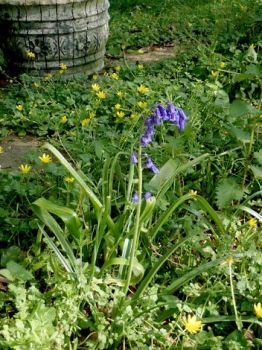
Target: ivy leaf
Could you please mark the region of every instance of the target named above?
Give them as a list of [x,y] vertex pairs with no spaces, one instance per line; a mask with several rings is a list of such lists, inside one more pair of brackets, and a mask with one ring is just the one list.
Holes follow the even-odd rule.
[[216,189],[216,198],[217,204],[220,209],[222,209],[226,207],[231,204],[232,201],[241,199],[244,193],[242,188],[241,185],[239,185],[235,179],[231,177],[232,178],[225,178],[221,180]]

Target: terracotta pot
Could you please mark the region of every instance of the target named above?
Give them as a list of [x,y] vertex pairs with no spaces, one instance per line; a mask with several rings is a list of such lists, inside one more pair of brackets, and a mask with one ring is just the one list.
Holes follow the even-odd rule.
[[106,43],[108,36],[108,20],[109,22],[108,9],[109,5],[108,0],[32,0],[0,0],[0,22],[1,44],[8,65],[11,70],[16,73],[26,72],[33,75],[42,75],[46,73],[53,73],[58,71],[61,63],[65,64],[68,68],[64,73],[68,75],[87,74],[89,75],[102,69]]

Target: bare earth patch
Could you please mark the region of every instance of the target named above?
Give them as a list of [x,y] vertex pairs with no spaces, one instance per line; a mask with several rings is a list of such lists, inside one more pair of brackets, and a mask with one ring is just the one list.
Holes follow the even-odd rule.
[[40,144],[40,142],[35,138],[27,136],[23,138],[19,138],[15,136],[8,136],[1,142],[0,146],[2,146],[4,150],[4,153],[0,154],[0,169],[17,169],[20,164],[25,162],[27,156],[31,153],[36,151]]
[[173,44],[169,44],[171,45],[159,47],[161,46],[153,46],[145,47],[140,49],[135,52],[130,53],[126,53],[125,56],[128,59],[132,61],[137,61],[146,63],[149,62],[156,62],[161,60],[176,57],[177,53],[181,51],[180,47]]

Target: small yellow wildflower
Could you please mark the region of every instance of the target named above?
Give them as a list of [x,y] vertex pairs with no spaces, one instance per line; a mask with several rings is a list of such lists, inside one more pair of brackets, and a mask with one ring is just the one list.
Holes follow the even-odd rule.
[[44,78],[45,81],[49,81],[53,76],[53,74],[51,73],[50,73],[46,74],[46,76]]
[[60,119],[60,121],[62,124],[66,124],[68,121],[68,117],[65,115],[63,115]]
[[213,71],[212,69],[211,74],[213,78],[217,78],[219,73],[218,71]]
[[91,119],[90,118],[86,118],[82,120],[81,121],[81,125],[84,127],[88,125],[90,123]]
[[98,75],[96,74],[95,73],[92,77],[92,80],[97,80],[98,79]]
[[253,44],[252,43],[249,47],[250,49],[254,49],[256,46]]
[[144,50],[143,49],[139,49],[137,52],[140,54],[144,54]]
[[120,110],[121,108],[121,104],[117,103],[114,107],[116,110]]
[[62,63],[59,65],[60,70],[65,71],[66,71],[68,67],[67,66],[66,64]]
[[197,196],[197,191],[191,190],[190,189],[189,194],[193,197]]
[[1,145],[0,147],[0,154],[3,154],[4,153],[4,149]]
[[137,113],[132,113],[130,117],[131,119],[136,121],[137,120],[139,119],[140,115]]
[[143,84],[141,85],[138,87],[137,86],[137,91],[142,94],[145,94],[149,92],[149,88],[145,86]]
[[137,104],[138,107],[142,109],[146,109],[148,105],[147,106],[147,102],[141,101],[140,100]]
[[117,91],[116,95],[121,98],[124,96],[124,92],[120,91]]
[[115,68],[115,71],[119,72],[121,70],[121,66],[117,66],[113,68]]
[[119,77],[117,73],[112,73],[111,76],[112,79],[115,80],[119,80]]
[[138,70],[143,70],[144,69],[144,65],[142,64],[138,64],[137,66]]
[[47,163],[51,162],[52,159],[50,155],[43,153],[42,156],[39,156],[40,161],[44,164],[49,164]]
[[97,97],[101,100],[106,99],[106,93],[104,91],[100,91],[96,93]]
[[202,327],[202,323],[201,321],[197,321],[196,316],[190,316],[190,315],[187,317],[188,318],[183,320],[183,323],[185,327],[185,330],[192,334],[195,334],[201,331]]
[[220,68],[224,68],[225,67],[225,63],[223,62],[220,63]]
[[28,59],[34,60],[36,57],[35,53],[31,51],[27,51],[29,52],[26,52],[26,55]]
[[89,118],[92,119],[96,116],[96,113],[92,111],[92,112],[89,113]]
[[30,165],[26,164],[22,164],[19,166],[19,170],[24,174],[28,174],[31,170],[32,167]]
[[257,303],[259,304],[254,304],[254,309],[255,313],[258,318],[262,318],[262,307],[261,303]]
[[92,91],[97,92],[99,92],[101,89],[100,85],[95,83],[96,84],[92,84],[91,87]]
[[224,264],[232,265],[235,261],[232,257],[230,257],[226,259],[223,263]]
[[68,176],[64,178],[64,181],[69,184],[73,183],[75,181],[74,177],[73,177]]
[[33,85],[34,88],[39,88],[40,85],[38,83],[34,82]]
[[23,105],[19,104],[17,106],[16,104],[16,109],[21,112],[21,110],[22,112],[24,108]]
[[67,123],[68,119],[66,115],[64,115],[60,118],[60,122],[63,124]]
[[116,115],[118,118],[123,118],[125,115],[126,114],[122,111],[118,111],[117,110]]
[[248,225],[253,228],[256,228],[257,226],[257,220],[255,218],[251,218],[248,222]]

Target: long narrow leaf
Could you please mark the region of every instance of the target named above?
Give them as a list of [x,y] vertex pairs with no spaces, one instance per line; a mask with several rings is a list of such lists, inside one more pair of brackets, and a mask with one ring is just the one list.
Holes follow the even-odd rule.
[[73,273],[74,271],[66,259],[62,254],[60,251],[48,235],[44,229],[40,226],[39,227],[40,231],[41,231],[45,238],[45,240],[51,250],[53,250],[59,260],[61,264],[65,269],[68,273]]
[[39,204],[39,199],[32,204],[32,208],[35,214],[36,214],[43,224],[47,226],[50,230],[56,237],[59,242],[60,243],[63,250],[66,254],[71,264],[73,270],[74,269],[75,269],[77,265],[76,259],[69,243],[64,236],[64,233],[62,229],[55,219],[50,215],[48,211],[42,207],[41,206],[41,201]]
[[146,289],[156,274],[163,265],[177,249],[179,249],[188,239],[189,241],[189,237],[187,237],[177,244],[176,244],[161,258],[158,261],[152,268],[148,273],[139,286],[139,287],[136,292],[132,299],[132,303],[140,297]]
[[99,212],[102,210],[102,204],[94,193],[78,173],[70,164],[64,157],[55,147],[48,143],[47,143],[42,147],[44,147],[53,153],[54,155],[60,162],[76,180],[84,190],[96,210]]
[[[219,258],[209,262],[202,264],[199,266],[194,268],[190,271],[174,281],[172,284],[163,291],[163,294],[168,294],[172,293],[183,286],[186,283],[197,276],[219,265],[224,262],[225,262],[228,257],[229,256],[225,256],[220,258]],[[240,258],[244,256],[244,254],[231,254],[230,258],[231,257],[235,257]]]
[[210,156],[206,153],[180,166],[177,166],[177,163],[172,159],[171,159],[161,168],[159,173],[153,177],[153,179],[149,182],[148,187],[148,188],[154,192],[157,192],[157,198],[162,197],[166,192],[172,185],[177,175],[191,168],[199,163],[203,160]]
[[57,216],[63,221],[67,228],[70,234],[75,238],[79,238],[80,234],[80,230],[81,224],[80,220],[77,215],[72,209],[65,207],[59,206],[50,201],[43,198],[39,198],[34,204]]

